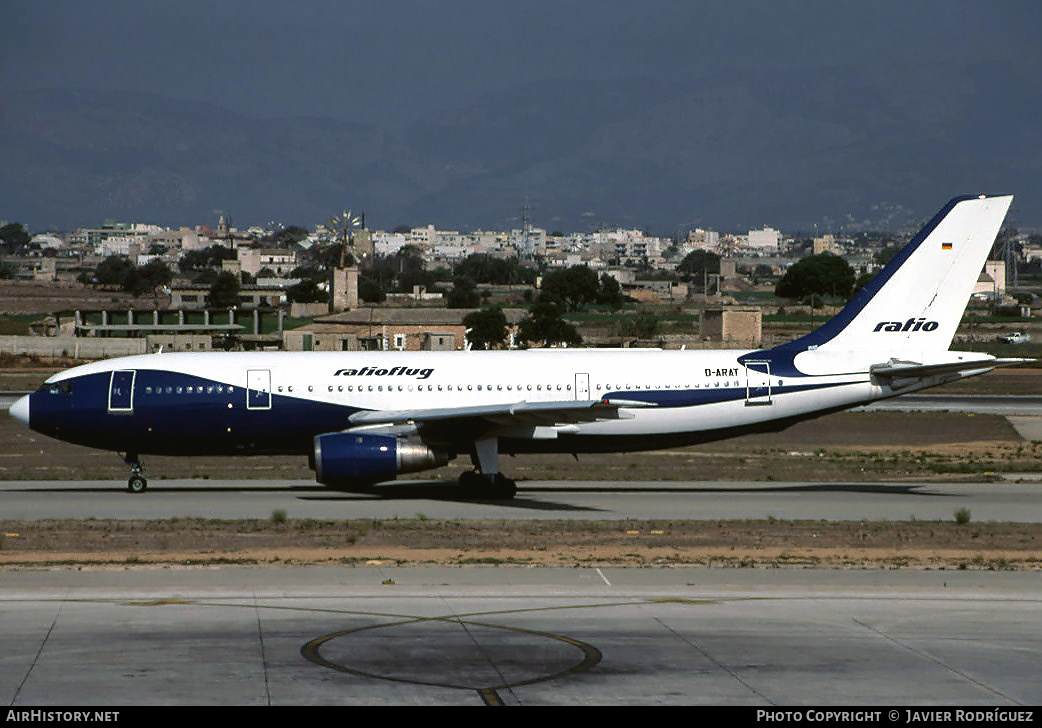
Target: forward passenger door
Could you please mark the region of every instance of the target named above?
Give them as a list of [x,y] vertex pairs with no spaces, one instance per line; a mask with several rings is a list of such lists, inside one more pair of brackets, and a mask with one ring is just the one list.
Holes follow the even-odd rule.
[[271,379],[270,370],[247,370],[247,410],[267,410],[271,408]]

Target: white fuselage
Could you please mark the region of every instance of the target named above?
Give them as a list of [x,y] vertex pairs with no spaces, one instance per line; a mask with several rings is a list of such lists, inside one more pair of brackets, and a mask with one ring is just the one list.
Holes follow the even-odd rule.
[[[110,422],[116,426],[112,449],[128,449],[118,438],[125,438],[133,419],[151,418],[156,438],[169,437],[160,424],[165,416],[185,423],[196,413],[201,427],[221,419],[231,452],[241,444],[236,436],[249,431],[251,420],[280,429],[286,439],[308,439],[330,428],[329,412],[343,411],[341,430],[351,427],[347,418],[355,412],[448,409],[497,404],[601,400],[624,402],[621,419],[531,427],[501,426],[498,437],[534,441],[523,450],[543,450],[537,443],[567,434],[573,444],[604,436],[634,438],[632,450],[653,447],[655,435],[709,434],[799,418],[853,406],[892,394],[889,388],[872,384],[868,372],[815,376],[775,376],[751,369],[737,361],[747,350],[687,351],[564,349],[560,350],[441,352],[344,352],[155,354],[94,363],[68,370],[48,380],[52,385],[95,377],[101,380],[91,403],[79,399],[79,387],[74,387],[78,407],[97,407],[98,415],[91,426],[96,437]],[[113,371],[134,372],[131,398],[115,411],[102,396]],[[148,429],[131,428],[140,452],[150,452]],[[306,412],[319,407],[326,414],[312,422]],[[199,405],[214,400],[218,406],[203,410]],[[548,442],[545,449],[560,449]]]

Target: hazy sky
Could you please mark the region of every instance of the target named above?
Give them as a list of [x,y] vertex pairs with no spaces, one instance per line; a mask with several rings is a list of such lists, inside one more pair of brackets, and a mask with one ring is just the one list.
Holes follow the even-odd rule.
[[[796,222],[862,213],[856,208],[884,200],[910,206],[919,217],[955,193],[986,191],[1016,192],[1028,225],[1042,222],[1042,164],[1035,131],[1042,106],[1042,0],[349,0],[0,0],[0,129],[9,129],[6,169],[0,169],[0,216],[29,217],[58,225],[56,214],[180,219],[206,209],[234,206],[240,215],[280,215],[303,221],[317,213],[293,202],[348,198],[397,221],[408,214],[426,220],[437,210],[453,217],[442,225],[486,224],[518,211],[530,192],[542,193],[538,214],[576,217],[588,210],[670,229],[696,218],[735,220],[744,208],[753,220]],[[202,160],[176,167],[176,153],[150,155],[138,140],[122,150],[95,127],[91,138],[71,124],[49,129],[46,106],[18,118],[18,93],[53,89],[145,93],[189,103],[154,107],[186,110],[196,127],[163,126],[169,138],[193,132],[191,149],[211,149],[202,142],[252,126],[206,108],[217,105],[257,120],[317,117],[384,127],[351,129],[381,155],[373,167],[316,178],[316,158],[275,145],[280,164],[266,163],[264,144],[233,148],[250,183],[272,179],[271,189],[247,188],[233,175],[218,179]],[[323,129],[311,120],[285,128]],[[213,131],[196,129],[213,118]]]
[[463,104],[476,95],[535,80],[646,77],[665,79],[709,78],[730,68],[787,69],[830,65],[1011,60],[1034,73],[1042,72],[1042,3],[1037,0],[928,0],[875,2],[832,0],[525,0],[516,3],[491,0],[299,0],[180,0],[171,3],[148,0],[0,0],[0,93],[41,87],[144,91],[227,106],[255,116],[309,115],[396,125],[437,109]]

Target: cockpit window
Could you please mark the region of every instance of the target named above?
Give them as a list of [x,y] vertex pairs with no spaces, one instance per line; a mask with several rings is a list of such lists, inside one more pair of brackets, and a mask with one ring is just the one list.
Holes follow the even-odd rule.
[[37,393],[58,394],[70,394],[73,390],[73,383],[70,381],[62,381],[64,382],[45,383],[36,390]]

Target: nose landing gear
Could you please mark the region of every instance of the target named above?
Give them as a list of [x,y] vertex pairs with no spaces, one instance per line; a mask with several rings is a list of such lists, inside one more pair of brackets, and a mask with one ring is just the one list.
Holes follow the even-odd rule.
[[143,474],[143,469],[136,453],[127,453],[123,458],[125,463],[131,467],[131,474],[127,483],[127,488],[128,492],[137,494],[145,492],[147,488],[147,480]]

